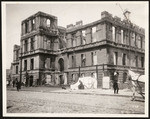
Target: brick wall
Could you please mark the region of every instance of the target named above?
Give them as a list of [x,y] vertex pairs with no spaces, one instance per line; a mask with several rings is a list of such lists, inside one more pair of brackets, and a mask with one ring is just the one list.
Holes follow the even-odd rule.
[[108,59],[107,58],[107,53],[106,48],[102,49],[97,50],[97,63],[100,64],[106,64]]

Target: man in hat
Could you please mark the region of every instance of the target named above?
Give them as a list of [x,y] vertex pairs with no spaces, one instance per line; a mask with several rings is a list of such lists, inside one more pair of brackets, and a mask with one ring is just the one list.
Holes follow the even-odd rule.
[[116,70],[114,73],[113,86],[114,90],[114,94],[117,93],[117,95],[119,90],[118,83],[118,78],[119,74]]

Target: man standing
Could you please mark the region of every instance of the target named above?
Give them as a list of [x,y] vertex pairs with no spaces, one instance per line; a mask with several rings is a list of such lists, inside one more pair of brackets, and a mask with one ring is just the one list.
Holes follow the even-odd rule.
[[16,84],[17,90],[18,92],[21,87],[20,83],[17,79]]
[[[113,86],[114,90],[114,94],[117,93],[117,95],[119,90],[118,83],[118,79],[119,73],[115,71],[114,73]],[[117,91],[117,92],[116,93],[116,91]]]
[[14,79],[13,81],[13,87],[15,87],[15,85],[16,81]]
[[79,83],[78,88],[79,89],[84,89],[84,85],[83,85],[82,81],[79,80],[80,85]]

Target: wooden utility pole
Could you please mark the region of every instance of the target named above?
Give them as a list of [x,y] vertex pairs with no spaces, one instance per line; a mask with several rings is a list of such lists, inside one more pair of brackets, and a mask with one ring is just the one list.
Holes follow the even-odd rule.
[[[127,16],[126,13],[130,14],[131,13],[127,10],[128,11],[123,10],[120,4],[118,3],[115,4],[118,5],[122,11],[124,16],[131,26],[132,24],[130,20]],[[129,64],[130,66],[129,66],[131,70],[131,58],[130,59],[131,55],[130,53],[132,53],[130,51],[131,47],[131,43],[129,43]],[[129,42],[131,42],[130,35],[130,31],[129,34]]]
[[96,69],[97,81],[98,79],[98,65],[96,65]]
[[80,76],[80,65],[79,67],[79,78]]
[[20,58],[20,89],[21,89],[22,77],[22,47],[20,47],[20,53],[21,51],[20,55],[21,53]]

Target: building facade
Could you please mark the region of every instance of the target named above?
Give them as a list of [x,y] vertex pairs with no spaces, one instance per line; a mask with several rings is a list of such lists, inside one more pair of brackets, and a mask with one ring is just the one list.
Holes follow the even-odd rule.
[[14,48],[13,53],[13,61],[11,65],[12,69],[12,80],[18,80],[19,82],[20,78],[20,58],[19,60],[20,54],[20,46],[18,45],[14,45],[14,46],[13,50]]
[[[29,86],[46,84],[57,85],[68,85],[72,83],[77,81],[79,76],[93,76],[97,78],[98,83],[98,87],[103,88],[111,88],[111,82],[113,75],[114,71],[118,70],[119,74],[119,80],[121,89],[126,87],[126,70],[130,68],[136,72],[143,74],[144,73],[145,43],[145,33],[144,29],[140,28],[136,25],[131,23],[127,20],[122,20],[118,17],[112,17],[112,14],[105,11],[101,13],[101,19],[97,21],[84,25],[81,20],[74,25],[73,24],[67,25],[67,28],[61,27],[57,25],[57,17],[41,12],[39,12],[22,21],[21,46],[14,47],[13,76],[16,77],[19,75],[22,82],[24,82]],[[109,77],[109,80],[106,81],[104,77]],[[17,60],[18,56],[15,55],[19,54],[19,60]],[[17,68],[20,69],[18,72]]]

